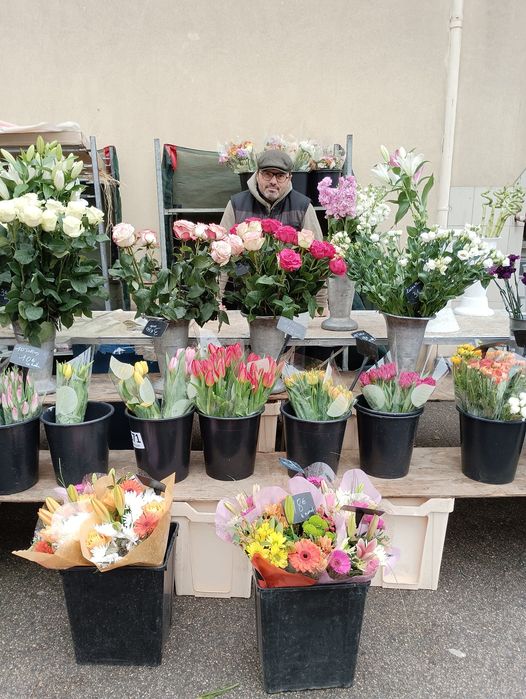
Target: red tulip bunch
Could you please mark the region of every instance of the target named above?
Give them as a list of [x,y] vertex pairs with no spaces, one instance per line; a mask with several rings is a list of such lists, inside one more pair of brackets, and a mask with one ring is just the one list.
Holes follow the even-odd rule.
[[253,353],[245,357],[240,343],[224,347],[220,347],[210,344],[202,357],[194,360],[191,365],[192,376],[190,384],[197,408],[202,413],[209,416],[224,417],[238,417],[250,415],[259,412],[267,401],[273,386],[280,374],[283,363],[278,363],[270,356],[261,357]]

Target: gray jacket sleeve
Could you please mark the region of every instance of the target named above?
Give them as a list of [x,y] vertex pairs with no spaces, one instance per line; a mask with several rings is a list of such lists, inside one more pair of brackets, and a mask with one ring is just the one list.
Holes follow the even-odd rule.
[[323,240],[323,236],[321,228],[315,211],[311,203],[308,207],[303,222],[303,227],[310,230],[314,233],[315,239],[319,240]]
[[229,201],[226,207],[219,225],[223,226],[229,233],[231,227],[235,225],[235,216],[231,202]]

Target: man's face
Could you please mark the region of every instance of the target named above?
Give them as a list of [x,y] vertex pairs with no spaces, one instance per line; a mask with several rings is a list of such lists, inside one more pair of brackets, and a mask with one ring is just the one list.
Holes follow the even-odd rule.
[[257,182],[259,190],[264,197],[266,199],[270,202],[274,202],[282,196],[288,187],[291,176],[290,173],[285,173],[281,171],[273,169],[266,169],[257,171]]

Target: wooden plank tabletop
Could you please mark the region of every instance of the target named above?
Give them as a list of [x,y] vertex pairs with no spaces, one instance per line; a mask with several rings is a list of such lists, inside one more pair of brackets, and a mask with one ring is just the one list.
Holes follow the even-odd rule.
[[[57,344],[116,344],[151,345],[151,339],[142,334],[142,325],[135,320],[133,310],[95,311],[92,319],[86,318],[77,319],[69,330],[64,329],[57,334]],[[483,342],[505,341],[510,339],[508,315],[502,310],[496,310],[494,315],[488,318],[456,316],[460,329],[454,333],[427,332],[424,340],[424,344],[455,345],[465,341],[478,339]],[[207,323],[202,331],[194,322],[190,323],[190,339],[199,338],[201,332],[208,334],[213,333],[226,342],[247,341],[249,337],[248,323],[239,311],[228,311],[230,325],[224,324],[219,332],[217,322]],[[334,332],[321,329],[324,318],[311,319],[305,340],[291,340],[291,344],[302,346],[344,346],[356,344],[351,332]],[[360,329],[366,330],[382,342],[388,342],[384,317],[376,311],[353,311],[352,316],[356,321]],[[15,339],[11,327],[0,328],[0,343],[13,343]]]
[[[394,480],[370,478],[384,497],[389,498],[407,497],[440,498],[452,497],[456,498],[507,497],[526,496],[526,450],[521,457],[516,478],[513,483],[502,485],[482,484],[469,479],[461,473],[459,448],[415,448],[409,474],[403,478]],[[202,452],[193,452],[189,476],[174,487],[174,501],[215,501],[244,491],[250,493],[254,484],[262,486],[275,485],[285,486],[288,479],[286,470],[278,464],[278,457],[285,454],[257,454],[255,475],[242,481],[220,481],[208,477],[205,472]],[[40,480],[32,489],[13,495],[0,495],[0,502],[41,502],[57,486],[53,475],[49,453],[41,450],[40,457]],[[111,451],[110,456],[110,465],[116,468],[135,468],[135,459],[132,451]],[[354,451],[343,452],[339,470],[340,475],[349,468],[358,468],[358,454]]]

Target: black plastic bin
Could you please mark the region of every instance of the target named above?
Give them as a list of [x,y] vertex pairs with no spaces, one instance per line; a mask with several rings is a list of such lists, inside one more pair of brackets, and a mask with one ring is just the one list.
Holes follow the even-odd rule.
[[264,687],[266,693],[352,686],[355,672],[366,597],[370,582],[358,583],[351,582],[303,587],[275,588],[262,588],[255,581],[255,592],[257,635]]
[[38,416],[21,422],[9,425],[0,425],[0,495],[6,495],[21,492],[30,488],[37,482],[39,469],[39,437],[40,421]]
[[125,567],[102,573],[90,567],[75,567],[61,572],[64,592],[77,664],[108,664],[152,666],[161,664],[163,645],[168,636],[171,623],[174,588],[174,571],[175,549],[178,523],[171,523],[165,559],[160,567],[134,566]]
[[228,418],[209,416],[198,413],[206,472],[209,477],[216,479],[229,481],[247,478],[254,473],[258,436],[262,411],[249,416]]

